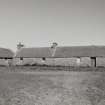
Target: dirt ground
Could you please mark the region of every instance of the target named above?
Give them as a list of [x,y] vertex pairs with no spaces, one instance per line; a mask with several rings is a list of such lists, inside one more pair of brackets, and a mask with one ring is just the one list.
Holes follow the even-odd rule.
[[47,71],[43,72],[10,72],[4,71],[6,72],[0,71],[0,105],[105,105],[105,72],[71,72],[73,71],[66,72],[68,71],[50,72]]

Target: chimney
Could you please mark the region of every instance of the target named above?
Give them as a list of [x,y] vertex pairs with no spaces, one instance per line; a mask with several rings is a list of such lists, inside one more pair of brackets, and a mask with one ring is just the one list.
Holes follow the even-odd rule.
[[51,48],[52,56],[54,56],[56,51],[56,47],[59,45],[55,42],[53,42]]
[[23,45],[20,41],[18,45],[17,43],[17,50],[19,50],[23,47],[25,46]]
[[53,42],[51,48],[55,48],[54,49],[59,45],[55,42]]

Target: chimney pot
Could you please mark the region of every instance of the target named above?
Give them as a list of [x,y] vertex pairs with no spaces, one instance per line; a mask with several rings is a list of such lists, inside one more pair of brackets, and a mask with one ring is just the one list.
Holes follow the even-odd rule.
[[53,42],[51,48],[56,48],[58,45],[56,42]]
[[17,43],[17,49],[19,50],[23,47],[25,46],[23,45],[20,41],[18,45]]

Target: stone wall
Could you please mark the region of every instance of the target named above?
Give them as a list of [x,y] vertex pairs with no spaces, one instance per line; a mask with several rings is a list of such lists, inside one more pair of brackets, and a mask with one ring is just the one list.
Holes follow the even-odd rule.
[[[20,65],[31,64],[29,65],[34,64],[42,64],[51,65],[55,65],[70,66],[84,66],[88,67],[91,66],[91,59],[88,57],[82,57],[81,59],[80,57],[80,62],[78,62],[78,58],[47,58],[44,60],[41,58],[23,58],[23,60],[20,60],[20,58],[16,58],[13,60],[13,64],[16,65]],[[97,60],[97,66],[105,66],[105,58],[98,57],[96,60]]]

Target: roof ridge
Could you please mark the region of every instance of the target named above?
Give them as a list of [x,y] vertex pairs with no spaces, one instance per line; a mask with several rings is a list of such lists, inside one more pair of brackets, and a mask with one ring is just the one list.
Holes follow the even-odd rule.
[[24,48],[20,48],[23,49],[34,48],[51,48],[49,47],[22,47]]
[[88,45],[86,46],[57,46],[57,48],[61,48],[64,47],[62,48],[67,47],[105,47],[105,45],[101,46],[102,45]]

